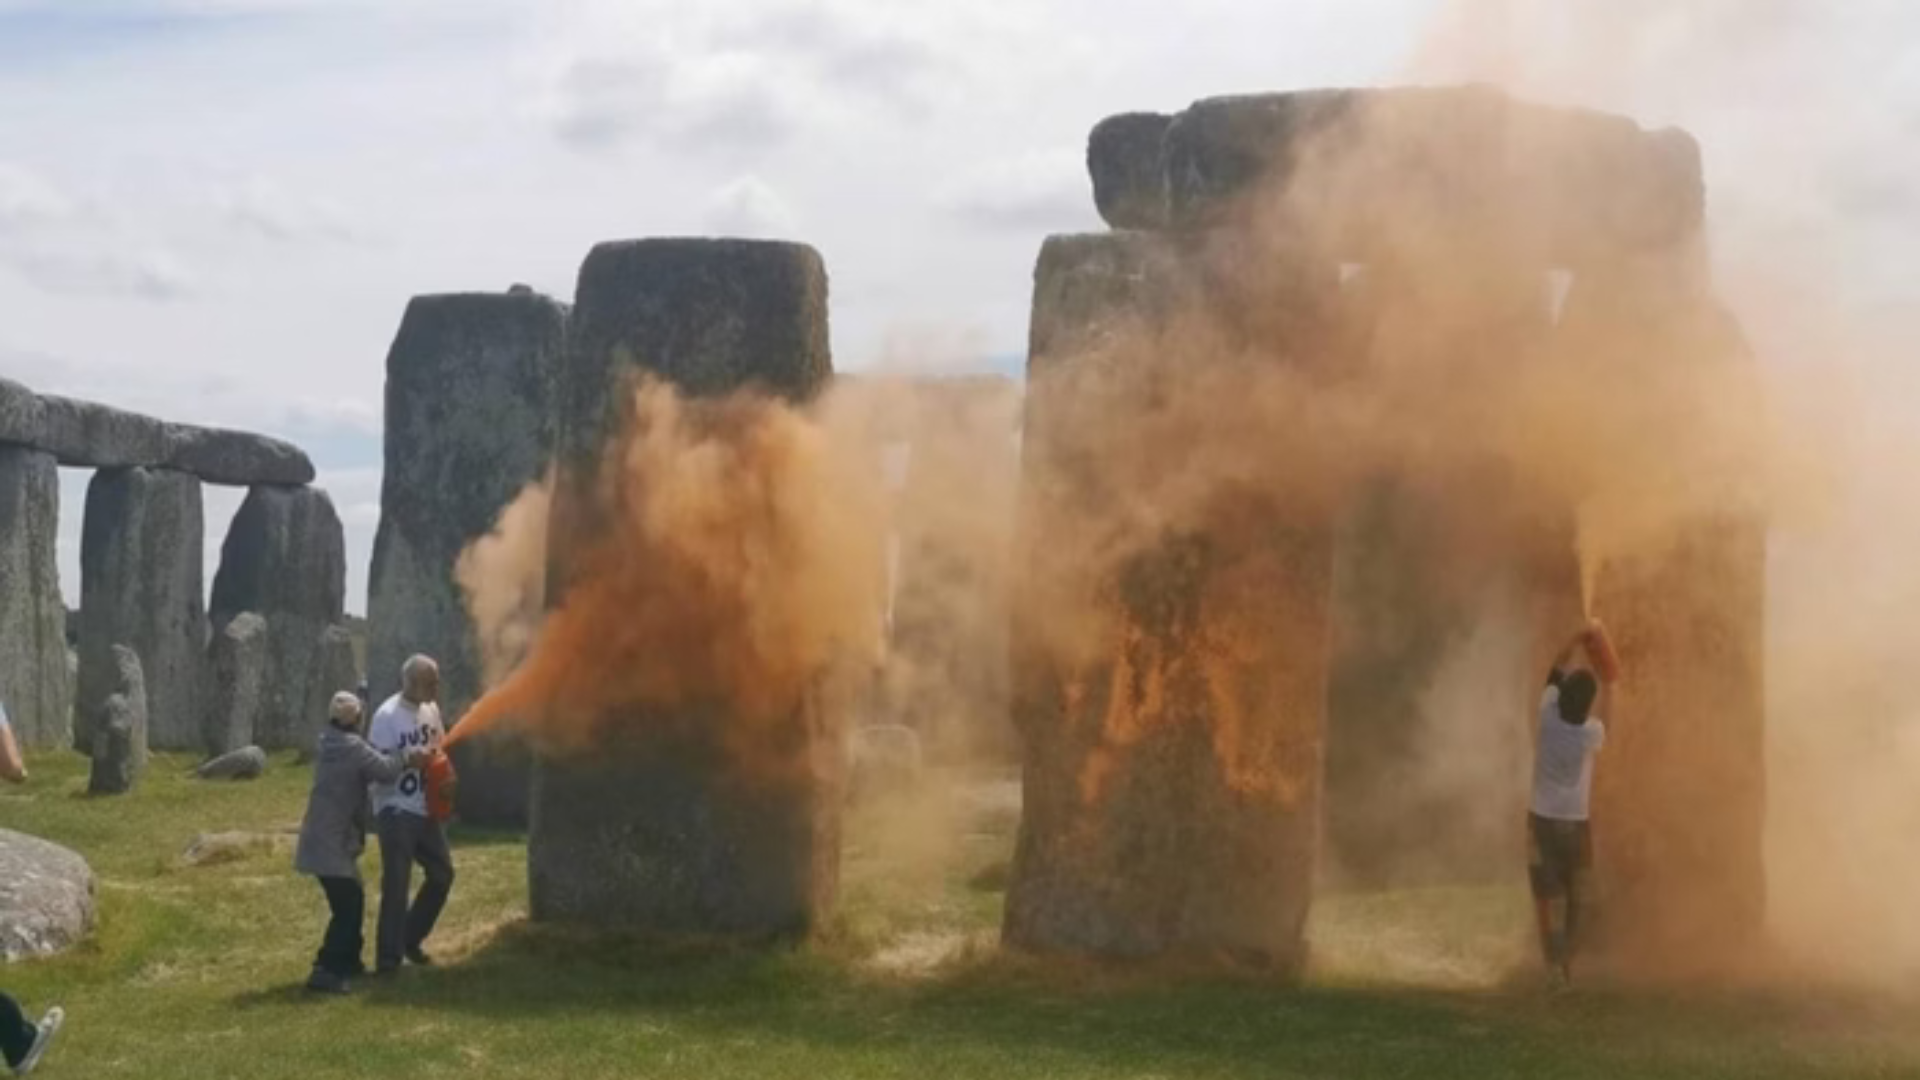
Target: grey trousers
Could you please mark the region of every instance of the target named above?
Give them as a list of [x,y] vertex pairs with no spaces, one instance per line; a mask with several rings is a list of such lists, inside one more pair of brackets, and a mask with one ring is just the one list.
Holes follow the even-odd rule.
[[[381,812],[376,821],[381,854],[381,896],[376,939],[376,967],[384,971],[398,967],[407,953],[420,948],[433,929],[449,897],[455,874],[450,849],[442,826],[424,817],[392,810]],[[413,864],[417,862],[424,872],[424,880],[417,897],[408,906]]]

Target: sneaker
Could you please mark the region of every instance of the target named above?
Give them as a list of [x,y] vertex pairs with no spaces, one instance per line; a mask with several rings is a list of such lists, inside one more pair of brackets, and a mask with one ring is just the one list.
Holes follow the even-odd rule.
[[417,946],[406,951],[406,961],[414,965],[425,967],[434,965],[433,959],[421,948]]
[[349,992],[350,986],[347,980],[341,976],[323,969],[315,968],[305,986],[308,991],[329,994],[345,994]]
[[57,1006],[47,1010],[37,1025],[36,1037],[30,1049],[13,1071],[18,1076],[25,1076],[33,1071],[45,1053],[64,1021],[64,1011]]

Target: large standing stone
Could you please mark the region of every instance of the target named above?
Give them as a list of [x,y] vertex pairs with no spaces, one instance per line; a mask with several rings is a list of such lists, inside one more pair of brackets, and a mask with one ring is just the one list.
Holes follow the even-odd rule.
[[[804,933],[822,918],[836,891],[839,852],[841,724],[813,701],[795,702],[791,733],[796,769],[772,784],[744,776],[713,739],[727,718],[676,717],[681,722],[654,726],[637,714],[615,731],[682,731],[624,745],[598,746],[591,757],[543,759],[536,764],[529,856],[531,914],[536,920],[700,933]],[[694,395],[720,395],[751,384],[795,400],[811,397],[831,378],[826,321],[826,273],[816,252],[801,245],[731,241],[662,240],[599,245],[582,265],[559,398],[559,477],[549,545],[549,604],[562,600],[570,580],[573,559],[598,528],[591,493],[607,442],[619,431],[628,398],[619,388],[641,366]]]
[[18,832],[0,829],[0,961],[8,962],[58,953],[81,940],[93,926],[95,906],[93,873],[82,857],[66,848]]
[[0,707],[4,707],[21,745],[36,748],[65,745],[71,740],[71,699],[66,667],[65,608],[61,598],[55,552],[59,495],[55,460],[47,453],[0,444]]
[[255,613],[266,620],[268,675],[252,742],[267,750],[310,748],[327,717],[326,702],[334,692],[352,687],[327,685],[321,646],[324,633],[342,620],[345,582],[344,533],[328,494],[315,488],[261,487],[250,489],[226,536],[212,594],[213,625],[220,631],[242,613]]
[[[1113,521],[1129,495],[1086,447],[1087,437],[1147,406],[1139,395],[1178,373],[1175,351],[1151,342],[1164,319],[1198,317],[1202,294],[1184,253],[1147,236],[1049,239],[1036,269],[1015,622],[1015,716],[1026,749],[1024,809],[1003,931],[1008,943],[1021,948],[1129,957],[1221,953],[1292,971],[1303,958],[1302,934],[1314,877],[1326,680],[1332,529],[1322,512],[1253,498],[1227,499],[1197,520],[1144,542],[1114,565],[1086,570],[1084,547],[1066,539],[1090,521]],[[1096,620],[1062,641],[1050,621],[1082,608]],[[1285,305],[1311,307],[1323,296],[1283,296]],[[1309,343],[1275,341],[1280,355]]]
[[91,710],[112,693],[119,675],[112,652],[115,645],[127,645],[139,658],[147,689],[147,735],[156,750],[200,750],[205,740],[201,707],[208,628],[204,604],[204,527],[200,481],[189,475],[168,470],[134,468],[99,471],[89,485],[82,540],[82,622],[75,731],[76,748],[91,752]]
[[[460,717],[486,688],[479,645],[454,572],[460,553],[494,527],[502,511],[525,487],[546,473],[552,454],[552,387],[561,372],[567,309],[553,299],[528,293],[418,296],[409,304],[387,359],[385,446],[381,520],[374,547],[369,593],[368,679],[375,703],[397,692],[401,665],[414,652],[434,656],[440,664],[442,712],[450,723]],[[463,742],[454,752],[460,779],[457,809],[462,821],[494,827],[525,827],[527,820],[530,759],[512,740],[491,737]]]
[[122,794],[131,790],[148,761],[148,702],[139,658],[131,649],[116,644],[112,649],[114,676],[111,692],[101,701],[83,703],[90,714],[93,746],[89,794]]
[[1489,87],[1309,91],[1216,98],[1198,102],[1170,120],[1161,139],[1152,138],[1153,117],[1116,117],[1096,128],[1088,153],[1099,207],[1108,222],[1119,228],[1161,227],[1154,214],[1162,206],[1165,226],[1188,230],[1243,223],[1290,200],[1290,211],[1348,260],[1369,261],[1413,243],[1480,246],[1491,238],[1534,246],[1543,266],[1583,264],[1630,250],[1659,249],[1698,230],[1705,209],[1698,146],[1681,131],[1646,132],[1622,117],[1520,103]]
[[261,616],[248,612],[232,618],[214,635],[209,658],[209,691],[206,753],[217,756],[251,745],[262,714],[267,685],[270,680],[267,622]]
[[1760,410],[1751,356],[1738,326],[1705,292],[1696,252],[1676,254],[1672,267],[1632,267],[1575,281],[1563,326],[1582,362],[1611,376],[1630,357],[1629,376],[1653,382],[1638,436],[1659,453],[1661,471],[1691,495],[1664,527],[1641,542],[1608,549],[1595,577],[1593,607],[1613,636],[1624,674],[1608,698],[1609,739],[1594,777],[1595,881],[1600,903],[1599,944],[1612,959],[1633,972],[1685,974],[1740,969],[1764,934],[1767,896],[1764,851],[1766,808],[1765,657],[1767,526],[1758,495],[1759,462],[1739,440]]

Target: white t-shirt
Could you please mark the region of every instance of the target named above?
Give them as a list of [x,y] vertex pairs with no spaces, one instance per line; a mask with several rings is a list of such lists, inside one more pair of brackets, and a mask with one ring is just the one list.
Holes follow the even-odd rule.
[[[386,754],[408,748],[439,745],[445,733],[437,704],[428,703],[417,706],[396,694],[385,701],[375,712],[368,729],[367,743]],[[420,769],[409,768],[392,784],[373,784],[372,791],[375,813],[395,810],[423,817],[427,816],[424,778]]]
[[1558,685],[1547,687],[1541,702],[1538,738],[1531,801],[1532,813],[1547,820],[1584,821],[1588,819],[1594,758],[1605,743],[1606,731],[1601,718],[1590,715],[1583,724],[1573,725],[1562,719],[1559,709],[1560,693]]

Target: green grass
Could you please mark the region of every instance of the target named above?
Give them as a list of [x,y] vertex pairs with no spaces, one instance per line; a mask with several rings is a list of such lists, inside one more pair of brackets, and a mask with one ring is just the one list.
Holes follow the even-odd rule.
[[185,867],[177,858],[198,832],[269,829],[298,819],[308,774],[281,758],[259,783],[212,787],[184,779],[185,761],[160,757],[132,797],[85,799],[83,763],[70,756],[38,756],[30,786],[0,792],[0,823],[76,847],[100,876],[100,927],[84,946],[53,960],[9,966],[0,977],[31,1008],[64,1003],[70,1024],[42,1074],[55,1080],[406,1077],[794,1077],[1591,1077],[1920,1076],[1916,1003],[1824,993],[1660,994],[1586,990],[1555,999],[1497,979],[1502,966],[1524,957],[1523,901],[1503,891],[1445,890],[1328,900],[1315,916],[1315,974],[1298,989],[1224,972],[1127,970],[1003,957],[992,946],[999,905],[992,872],[1010,850],[1010,820],[934,799],[856,816],[849,824],[842,912],[816,945],[771,953],[590,939],[524,925],[523,847],[518,837],[457,836],[458,885],[435,944],[447,963],[341,1000],[310,1001],[298,989],[325,917],[318,888],[290,871],[286,851],[258,850],[217,866]]

